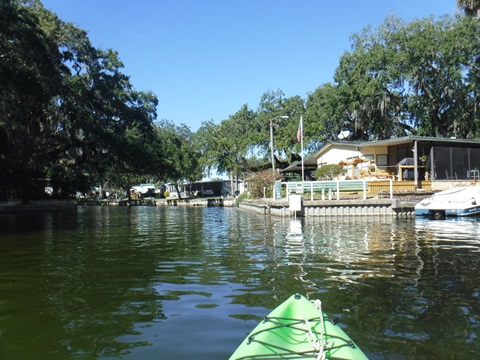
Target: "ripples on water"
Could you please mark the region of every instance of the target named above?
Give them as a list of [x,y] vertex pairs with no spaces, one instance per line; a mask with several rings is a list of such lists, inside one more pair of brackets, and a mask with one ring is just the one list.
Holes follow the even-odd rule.
[[0,244],[0,359],[190,359],[225,359],[264,315],[294,292],[301,292],[312,298],[320,298],[326,311],[340,319],[340,323],[372,359],[420,359],[475,358],[480,348],[478,344],[480,279],[479,275],[480,226],[477,219],[434,221],[419,219],[395,219],[379,217],[355,218],[309,218],[294,220],[256,215],[228,208],[141,207],[127,208],[80,208],[77,213],[58,213],[1,215]]

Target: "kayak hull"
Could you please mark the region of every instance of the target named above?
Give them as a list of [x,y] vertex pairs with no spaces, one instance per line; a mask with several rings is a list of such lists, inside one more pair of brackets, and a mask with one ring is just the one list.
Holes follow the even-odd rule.
[[246,338],[229,359],[322,359],[368,359],[362,351],[334,321],[321,311],[319,300],[313,303],[301,295],[295,294],[271,312]]

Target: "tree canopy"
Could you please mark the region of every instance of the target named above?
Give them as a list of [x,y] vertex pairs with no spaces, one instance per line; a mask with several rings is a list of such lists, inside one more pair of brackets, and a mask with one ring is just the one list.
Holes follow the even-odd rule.
[[470,16],[475,17],[480,20],[480,0],[457,0],[457,4],[464,12],[467,16]]
[[[322,102],[322,112],[333,107],[323,122],[323,128],[337,131],[341,129],[351,130],[354,139],[380,139],[411,134],[427,136],[455,136],[465,138],[477,138],[480,133],[477,110],[479,99],[477,92],[478,78],[478,52],[473,49],[479,45],[479,22],[463,17],[444,17],[436,21],[432,18],[413,21],[407,24],[392,15],[375,31],[368,27],[361,32],[352,36],[352,51],[345,53],[341,58],[335,74],[336,84],[322,87],[310,96],[308,105],[317,109]],[[325,100],[323,96],[326,91],[330,92],[329,97]]]
[[[341,131],[350,130],[351,140],[384,139],[395,136],[416,135],[476,139],[480,137],[480,54],[479,2],[475,0],[456,1],[466,15],[418,19],[407,23],[391,15],[376,29],[369,26],[351,36],[351,49],[341,56],[331,83],[323,84],[309,92],[305,99],[298,95],[287,97],[280,89],[263,93],[255,110],[245,104],[227,119],[206,121],[193,133],[187,125],[176,126],[173,121],[158,120],[158,100],[155,94],[134,89],[117,52],[112,49],[99,49],[92,45],[86,32],[45,9],[39,0],[0,0],[0,174],[0,199],[19,197],[26,199],[38,196],[38,184],[49,183],[56,196],[70,196],[77,191],[86,191],[98,184],[108,184],[128,190],[132,184],[148,180],[175,183],[198,180],[213,173],[233,175],[270,168],[270,153],[272,145],[276,168],[282,168],[299,159],[302,151],[295,135],[302,116],[304,147],[307,152],[314,152],[325,142],[336,138]],[[275,138],[271,144],[270,130]]]
[[168,131],[170,138],[166,138],[154,125],[158,100],[154,93],[135,90],[130,82],[129,77],[122,72],[123,64],[114,50],[97,49],[91,43],[85,31],[61,20],[54,14],[44,8],[40,1],[1,0],[0,5],[0,76],[2,83],[0,90],[0,170],[3,175],[0,180],[1,198],[20,197],[26,199],[42,195],[32,193],[39,183],[48,182],[57,196],[70,196],[77,191],[88,191],[95,184],[114,184],[126,189],[141,179],[189,177],[179,168],[181,163],[186,165],[185,155],[192,156],[183,146],[170,145],[169,141],[179,141],[179,134],[173,130]]
[[[269,136],[270,119],[274,119],[274,155],[277,169],[299,159],[301,150],[295,136],[301,115],[304,119],[304,147],[307,152],[314,152],[326,141],[335,140],[340,132],[347,130],[351,133],[349,140],[386,139],[392,137],[412,135],[476,139],[480,137],[480,121],[479,114],[480,96],[478,92],[480,78],[479,74],[480,22],[472,16],[457,16],[417,19],[407,23],[394,16],[390,16],[376,29],[369,26],[351,36],[352,48],[341,56],[332,83],[323,84],[308,94],[305,100],[298,96],[286,98],[281,90],[264,92],[251,118],[257,120],[243,125],[237,117],[233,116],[217,125],[210,123],[208,133],[203,127],[199,129],[199,134],[209,135],[204,140],[204,146],[209,148],[209,167],[224,162],[225,151],[219,151],[227,144],[241,149],[242,156],[254,153],[263,159],[264,168],[269,166],[269,148],[271,144]],[[223,145],[216,139],[219,129],[234,128],[234,121],[244,132],[227,131],[222,133]],[[246,161],[237,157],[237,166]],[[228,170],[223,166],[219,166],[219,171]]]

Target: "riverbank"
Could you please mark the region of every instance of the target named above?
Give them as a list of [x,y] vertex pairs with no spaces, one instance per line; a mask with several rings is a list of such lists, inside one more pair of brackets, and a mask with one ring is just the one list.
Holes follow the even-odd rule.
[[284,217],[297,216],[316,216],[320,217],[347,216],[414,216],[414,208],[415,204],[426,196],[425,194],[417,195],[414,194],[407,197],[390,199],[381,198],[336,200],[326,200],[302,201],[301,211],[291,211],[289,202],[286,198],[279,201],[273,201],[269,199],[249,200],[245,200],[237,203],[235,199],[212,198],[176,199],[157,199],[155,204],[166,206],[215,206],[224,207],[237,206],[241,209],[261,214]]
[[237,199],[220,197],[180,199],[176,198],[166,198],[159,199],[151,198],[126,201],[108,200],[81,202],[74,200],[52,200],[32,201],[25,205],[16,200],[0,203],[0,213],[43,211],[74,210],[78,206],[179,206],[202,207],[227,207],[238,206],[240,209],[261,214],[284,217],[298,216],[313,217],[360,216],[414,216],[414,205],[428,194],[411,194],[410,196],[396,197],[392,199],[379,198],[359,199],[302,201],[301,211],[291,211],[289,200],[273,201],[269,199],[245,200],[237,203]]
[[7,201],[0,201],[0,213],[30,212],[45,211],[53,211],[74,210],[77,208],[78,204],[76,200],[31,200],[26,204],[22,204],[20,200],[14,199]]

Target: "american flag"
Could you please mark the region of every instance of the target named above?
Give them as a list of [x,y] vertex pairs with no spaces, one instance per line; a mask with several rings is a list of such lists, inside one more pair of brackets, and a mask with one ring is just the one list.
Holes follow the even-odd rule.
[[301,117],[299,124],[297,132],[297,141],[300,142],[302,141],[302,134],[303,136],[302,132],[303,128],[302,130],[302,119]]

